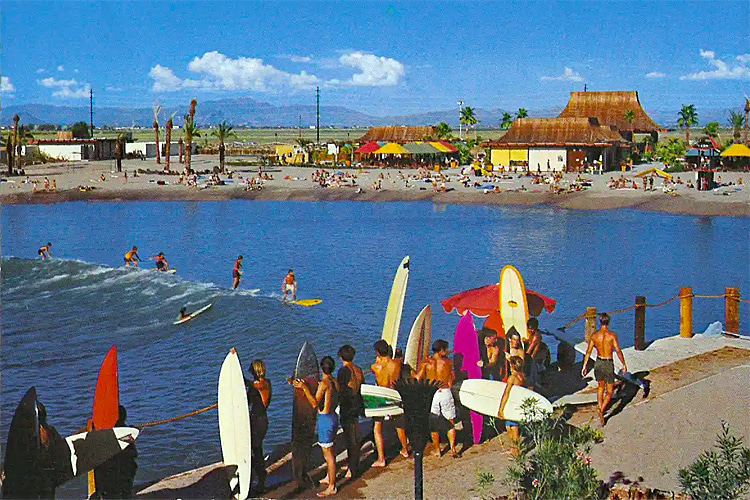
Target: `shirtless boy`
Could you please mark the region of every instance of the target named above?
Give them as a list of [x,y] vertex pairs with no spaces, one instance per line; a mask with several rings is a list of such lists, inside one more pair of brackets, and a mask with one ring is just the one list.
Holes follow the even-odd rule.
[[584,360],[581,375],[585,376],[588,371],[587,365],[593,349],[596,348],[597,358],[594,365],[594,372],[598,385],[598,407],[599,417],[603,426],[606,422],[604,416],[613,396],[615,376],[613,356],[613,352],[616,352],[623,366],[623,371],[627,372],[626,362],[618,341],[617,335],[609,330],[610,316],[604,312],[600,317],[601,329],[591,336]]
[[50,250],[52,243],[50,242],[49,241],[46,245],[38,249],[38,253],[44,261],[51,257]]
[[440,387],[433,397],[430,416],[431,434],[434,450],[432,455],[439,458],[441,454],[439,432],[444,430],[447,434],[452,457],[457,458],[455,420],[457,416],[451,389],[455,381],[455,376],[452,362],[448,357],[448,349],[449,345],[447,341],[440,339],[432,344],[433,356],[423,360],[417,375],[417,381],[433,380],[438,382]]
[[[375,363],[371,365],[372,372],[375,374],[378,386],[393,388],[394,384],[400,379],[402,366],[402,361],[392,359],[392,347],[384,340],[382,339],[373,344],[377,354]],[[378,459],[373,463],[373,467],[386,467],[383,434],[383,417],[373,418],[374,423],[374,427],[373,431],[378,455]],[[403,415],[393,418],[399,440],[402,446],[400,454],[405,458],[409,456],[407,440]]]
[[[524,372],[524,364],[523,359],[518,356],[513,356],[509,358],[510,372],[504,392],[501,401],[498,417],[504,420],[504,410],[509,398],[512,386],[526,386],[526,378]],[[520,453],[519,445],[520,439],[520,430],[518,422],[505,421],[505,425],[510,439],[512,443],[511,454],[518,456]]]
[[296,293],[298,286],[297,281],[294,274],[294,271],[290,269],[288,273],[285,277],[282,284],[282,292],[284,293],[284,297],[283,302],[287,302],[288,295],[291,291],[294,302],[297,300]]
[[245,273],[241,269],[244,256],[240,255],[236,261],[234,266],[233,273],[233,281],[232,290],[236,289],[239,285],[241,280],[241,276]]
[[489,379],[500,381],[503,379],[503,363],[501,359],[501,351],[497,343],[497,337],[494,331],[485,330],[484,343],[487,356],[487,363],[481,360],[476,363],[482,368],[482,378]]
[[138,250],[137,246],[133,246],[132,250],[126,253],[124,257],[125,265],[128,268],[131,264],[135,267],[138,267],[138,262],[142,261],[138,254]]

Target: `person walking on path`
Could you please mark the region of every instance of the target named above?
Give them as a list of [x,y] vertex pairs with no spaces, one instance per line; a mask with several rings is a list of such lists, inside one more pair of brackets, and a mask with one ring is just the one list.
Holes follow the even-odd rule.
[[610,316],[603,312],[600,316],[601,329],[591,336],[585,356],[581,373],[584,377],[589,370],[587,364],[595,347],[597,356],[594,367],[594,374],[598,384],[598,393],[597,397],[599,418],[603,426],[607,423],[604,416],[613,396],[615,377],[613,353],[616,352],[623,366],[623,372],[627,372],[627,366],[616,334],[609,330]]

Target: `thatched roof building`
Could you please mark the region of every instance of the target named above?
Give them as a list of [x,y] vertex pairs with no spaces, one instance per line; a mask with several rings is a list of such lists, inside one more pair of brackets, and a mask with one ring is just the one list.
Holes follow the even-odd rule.
[[[559,116],[559,118],[583,118],[596,117],[602,125],[615,126],[622,132],[649,133],[658,132],[661,128],[646,114],[639,100],[637,91],[617,91],[615,92],[571,92],[571,97],[566,107]],[[626,111],[633,111],[635,120],[631,123],[625,120]]]
[[503,137],[496,141],[483,144],[484,146],[513,148],[518,147],[530,148],[539,147],[605,147],[624,142],[623,138],[618,131],[608,126],[601,126],[597,118],[577,118],[531,119],[515,119],[511,128]]
[[437,135],[434,127],[373,127],[363,136],[358,141],[363,143],[372,141],[391,142],[399,142],[422,141],[430,139],[435,139]]

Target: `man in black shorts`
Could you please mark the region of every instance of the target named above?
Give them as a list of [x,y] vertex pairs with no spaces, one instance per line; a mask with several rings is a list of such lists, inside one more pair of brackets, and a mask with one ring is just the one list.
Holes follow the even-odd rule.
[[616,352],[623,366],[623,372],[627,372],[627,367],[624,356],[619,345],[617,334],[609,330],[610,316],[604,312],[600,317],[601,329],[591,336],[584,360],[581,375],[585,376],[588,371],[588,362],[595,347],[597,359],[596,358],[594,372],[598,385],[598,410],[601,423],[605,425],[605,412],[611,401],[614,390],[615,372],[614,368],[613,353]]

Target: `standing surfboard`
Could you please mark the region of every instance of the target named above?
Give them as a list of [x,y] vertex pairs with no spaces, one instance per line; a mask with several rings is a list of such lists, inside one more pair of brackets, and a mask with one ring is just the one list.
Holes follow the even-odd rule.
[[381,339],[385,340],[395,351],[398,338],[406,291],[408,282],[410,261],[409,256],[406,256],[399,265],[392,287],[389,298]]
[[509,265],[504,267],[501,272],[499,292],[500,296],[500,311],[505,332],[509,332],[511,328],[515,328],[524,342],[530,337],[527,328],[527,322],[529,318],[528,307],[525,288],[523,280],[519,272],[512,266]]
[[426,305],[416,318],[412,326],[407,342],[404,361],[416,372],[422,360],[430,356],[430,350],[432,323],[431,305]]
[[[472,314],[467,311],[460,321],[456,330],[454,340],[454,368],[456,372],[456,380],[460,381],[468,379],[481,379],[482,376],[481,369],[477,364],[480,360],[480,356],[477,333],[475,327]],[[471,411],[471,420],[474,443],[477,444],[481,441],[483,426],[483,416],[477,412]]]
[[[459,401],[464,406],[480,414],[498,418],[501,401],[507,384],[503,382],[483,379],[471,379],[461,382],[458,388]],[[538,409],[551,413],[553,409],[552,405],[546,398],[535,392],[521,386],[512,386],[504,412],[504,418],[509,421],[518,422],[522,421],[524,417],[521,407],[524,401],[529,398],[536,401]]]
[[233,347],[226,357],[222,365],[219,377],[218,392],[218,409],[219,429],[223,460],[225,466],[237,466],[233,476],[229,478],[229,485],[232,492],[232,498],[243,500],[247,498],[250,492],[251,468],[251,433],[248,404],[244,379],[237,352]]
[[[309,479],[307,475],[307,463],[312,447],[317,440],[316,429],[317,409],[312,407],[301,389],[294,388],[292,428],[292,452],[294,477],[298,484],[309,484]],[[311,344],[305,341],[298,355],[292,379],[297,380],[304,380],[314,395],[320,380],[320,374],[317,357]]]
[[38,457],[41,447],[36,389],[32,386],[21,400],[12,419],[8,433],[4,462],[4,479],[2,483],[2,498],[33,498],[38,497],[38,486],[31,478],[36,469]]
[[[119,391],[118,368],[117,349],[114,345],[108,353],[104,360],[100,369],[95,390],[93,410],[93,419],[94,429],[99,430],[110,429],[116,426],[119,416]],[[96,491],[95,480],[92,470],[88,477],[89,487],[89,497]]]

